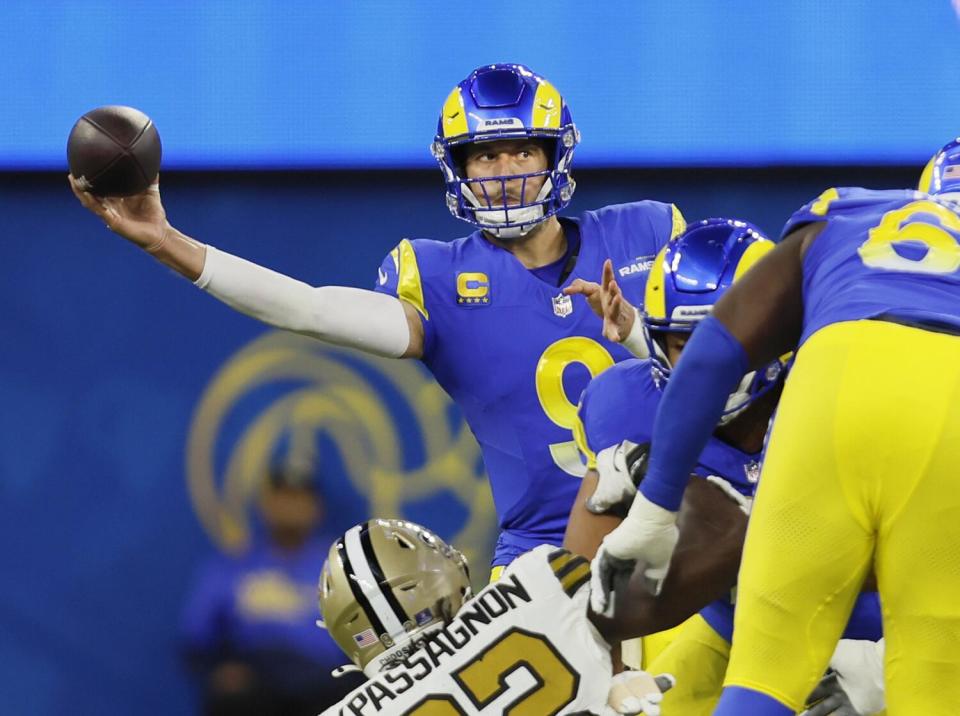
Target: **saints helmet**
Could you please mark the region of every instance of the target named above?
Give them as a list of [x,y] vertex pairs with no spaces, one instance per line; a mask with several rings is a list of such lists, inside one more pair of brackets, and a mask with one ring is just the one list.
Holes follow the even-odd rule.
[[[568,206],[576,186],[570,174],[573,152],[580,138],[564,100],[552,84],[521,64],[493,64],[478,68],[452,90],[443,106],[431,150],[445,177],[447,206],[453,215],[503,239],[522,237],[538,224]],[[541,172],[466,180],[463,159],[467,146],[476,142],[526,138],[542,139],[547,143],[548,168]],[[522,180],[521,198],[525,196],[526,181],[545,176],[545,182],[535,199],[528,204],[524,197],[519,204],[508,203],[506,181]],[[494,181],[501,184],[493,194],[503,199],[491,200],[488,191]]]
[[960,137],[945,145],[932,157],[923,170],[918,187],[920,191],[933,195],[951,194],[951,198],[960,198]]
[[373,519],[348,529],[331,547],[319,579],[319,604],[323,625],[350,660],[370,676],[400,661],[419,644],[426,634],[447,624],[472,595],[466,558],[431,531],[414,523],[395,519]]
[[[649,352],[652,375],[657,386],[662,390],[670,378],[672,367],[666,350],[665,333],[691,333],[699,322],[709,314],[717,301],[742,274],[775,246],[757,227],[747,222],[724,218],[712,218],[692,224],[680,235],[664,246],[656,257],[646,285],[644,311],[642,315],[644,338]],[[760,370],[748,373],[728,399],[721,423],[727,422],[741,412],[757,397],[775,384],[786,364],[786,359],[775,361]]]

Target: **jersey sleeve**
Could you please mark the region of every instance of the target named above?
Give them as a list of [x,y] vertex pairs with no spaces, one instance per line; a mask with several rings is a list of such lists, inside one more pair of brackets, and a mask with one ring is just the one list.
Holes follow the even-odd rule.
[[553,551],[547,556],[553,577],[559,582],[561,588],[567,596],[573,598],[577,592],[589,584],[591,574],[589,561],[585,558],[561,548]]
[[643,306],[646,278],[655,257],[668,242],[681,234],[686,228],[686,222],[681,212],[675,205],[656,201],[645,200],[631,203],[608,206],[594,212],[603,230],[604,238],[614,266],[621,289],[629,302],[638,308]]
[[393,296],[411,305],[416,309],[424,329],[424,354],[428,353],[435,341],[434,329],[435,325],[430,319],[430,307],[421,264],[423,257],[419,256],[416,247],[417,243],[404,238],[384,259],[378,270],[378,278],[373,290]]

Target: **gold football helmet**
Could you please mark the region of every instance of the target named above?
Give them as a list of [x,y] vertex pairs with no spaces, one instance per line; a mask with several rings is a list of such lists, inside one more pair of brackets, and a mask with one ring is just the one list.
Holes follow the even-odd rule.
[[448,623],[460,608],[472,595],[466,558],[431,531],[414,523],[392,519],[373,519],[348,529],[331,547],[319,580],[319,604],[324,626],[351,661],[371,676],[401,660],[420,643],[425,634]]

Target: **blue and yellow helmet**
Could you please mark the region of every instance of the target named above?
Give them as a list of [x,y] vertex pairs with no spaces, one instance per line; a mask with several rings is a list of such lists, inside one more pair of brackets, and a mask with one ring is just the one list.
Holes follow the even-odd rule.
[[[647,281],[644,308],[642,316],[644,335],[649,353],[653,378],[659,388],[664,389],[672,371],[665,344],[665,333],[691,333],[699,322],[706,317],[730,286],[761,258],[774,248],[775,244],[757,227],[747,222],[725,218],[712,218],[692,224],[681,234],[663,247],[655,259]],[[745,409],[750,402],[775,384],[786,363],[786,357],[759,370],[746,375],[728,401],[722,422],[726,422]]]
[[[431,152],[438,161],[444,176],[447,206],[453,215],[504,239],[515,238],[522,235],[569,204],[576,186],[569,173],[573,152],[580,137],[563,98],[551,83],[521,64],[494,64],[478,68],[452,90],[442,108]],[[467,182],[460,159],[463,148],[475,142],[526,138],[546,139],[550,164],[545,171],[531,174],[491,177]],[[547,178],[535,199],[531,203],[508,204],[505,181],[519,179],[524,182],[541,175]],[[503,182],[494,196],[503,197],[502,201],[489,201],[486,182]],[[477,185],[485,196],[478,196]]]
[[933,195],[952,193],[960,193],[960,138],[957,138],[944,146],[932,157],[923,170],[918,187],[920,191]]

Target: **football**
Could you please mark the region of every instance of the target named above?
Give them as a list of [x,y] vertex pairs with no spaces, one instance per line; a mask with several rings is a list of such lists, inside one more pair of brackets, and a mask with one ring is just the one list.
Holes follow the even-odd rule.
[[102,196],[129,196],[146,190],[158,175],[161,159],[161,143],[157,129],[149,117],[135,108],[123,106],[102,106],[87,112],[75,123],[68,138],[67,155],[70,172],[84,190]]

